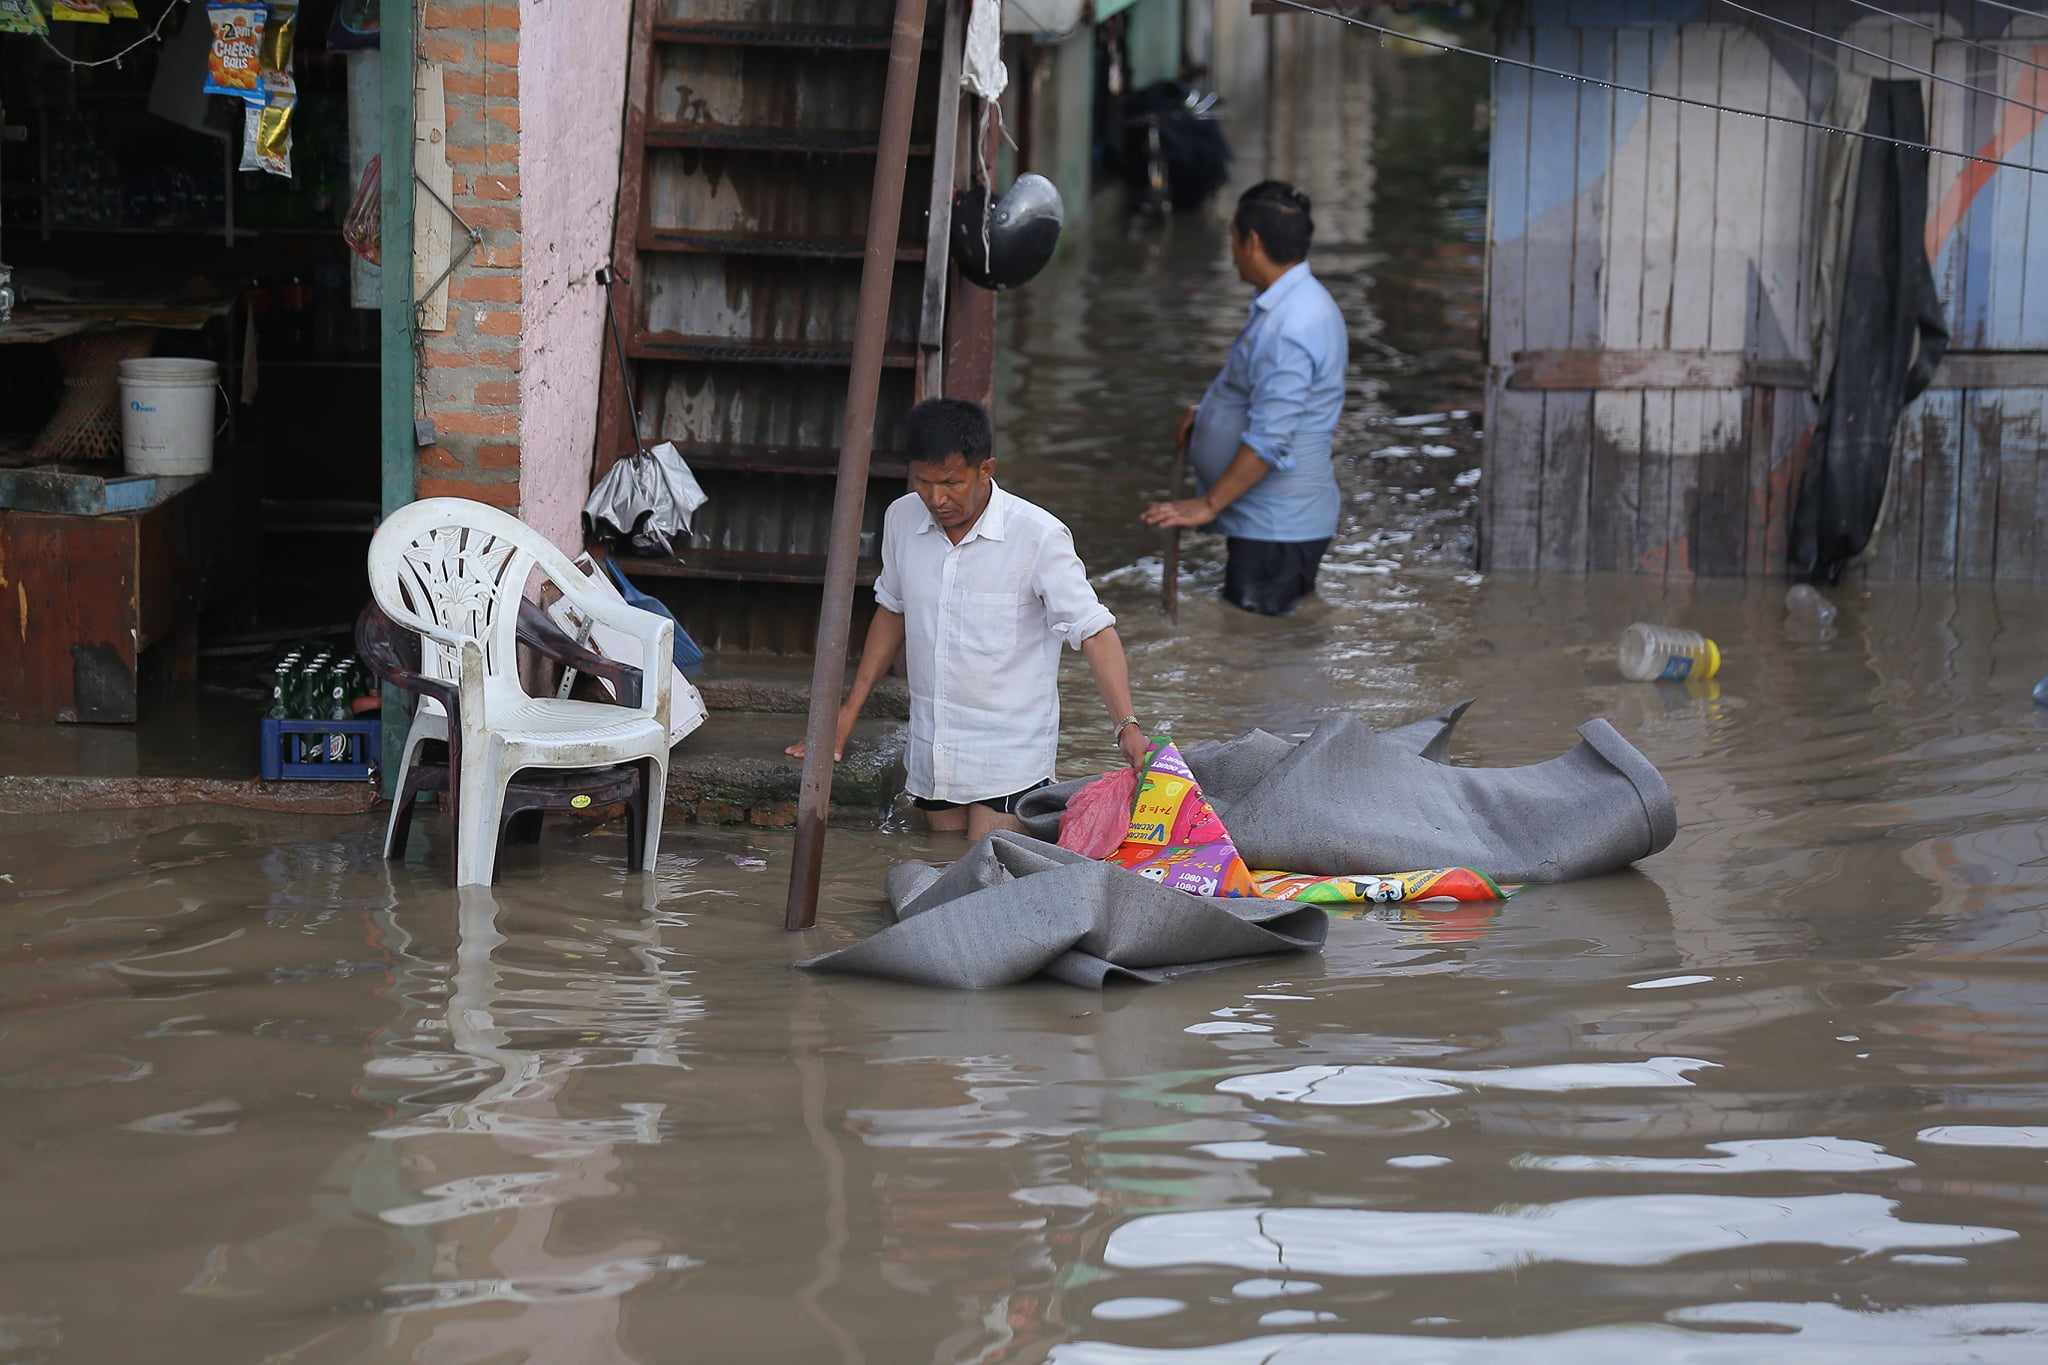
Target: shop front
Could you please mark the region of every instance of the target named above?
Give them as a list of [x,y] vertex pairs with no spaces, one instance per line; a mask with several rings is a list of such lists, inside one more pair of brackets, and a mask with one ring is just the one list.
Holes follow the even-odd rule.
[[377,159],[386,148],[377,0],[229,5],[170,0],[0,0],[0,250],[12,295],[0,326],[0,560],[11,640],[0,652],[0,719],[28,724],[149,722],[155,701],[188,706],[258,688],[257,670],[280,640],[344,627],[360,603],[362,554],[389,492],[381,454],[386,285],[380,265]]

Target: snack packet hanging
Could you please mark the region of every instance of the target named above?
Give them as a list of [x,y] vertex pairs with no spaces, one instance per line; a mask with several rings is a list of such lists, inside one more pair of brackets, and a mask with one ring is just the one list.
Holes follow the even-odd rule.
[[105,24],[111,20],[104,0],[54,0],[51,16],[53,21]]
[[104,0],[109,14],[112,18],[121,19],[140,19],[140,14],[133,0]]
[[248,104],[242,113],[242,170],[256,170],[291,180],[291,118],[300,101],[288,94],[272,94],[267,105]]
[[235,96],[260,107],[266,101],[260,61],[268,4],[222,3],[217,1],[208,5],[208,15],[214,31],[204,89],[207,93]]
[[35,0],[0,0],[0,34],[43,35],[48,33],[47,22],[40,7]]
[[259,171],[287,178],[291,178],[291,124],[296,105],[295,96],[274,93],[264,106],[245,105],[244,146],[240,169],[247,172]]
[[271,0],[262,39],[259,63],[265,90],[269,94],[283,93],[296,98],[297,91],[293,65],[299,6],[296,0]]

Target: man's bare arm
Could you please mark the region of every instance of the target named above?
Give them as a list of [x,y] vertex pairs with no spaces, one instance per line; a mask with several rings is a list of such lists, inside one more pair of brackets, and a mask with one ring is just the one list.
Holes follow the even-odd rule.
[[[1127,658],[1119,636],[1113,627],[1107,627],[1084,641],[1080,649],[1096,680],[1098,689],[1114,723],[1134,714],[1129,683]],[[1117,737],[1121,751],[1134,768],[1141,764],[1148,745],[1142,726],[1130,725],[1119,730]]]
[[[900,614],[878,607],[868,631],[861,659],[850,690],[838,714],[834,752],[834,761],[842,760],[846,743],[866,701],[876,686],[892,667],[905,639],[904,618]],[[788,747],[785,752],[792,757],[805,757],[806,745],[801,741]]]
[[1207,494],[1199,498],[1151,504],[1140,517],[1143,522],[1152,526],[1193,528],[1207,525],[1267,476],[1272,468],[1251,446],[1241,446],[1232,461]]

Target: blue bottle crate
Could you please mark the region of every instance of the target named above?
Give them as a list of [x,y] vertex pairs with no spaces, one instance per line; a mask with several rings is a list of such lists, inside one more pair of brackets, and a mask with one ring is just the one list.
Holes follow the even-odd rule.
[[[261,776],[264,781],[313,781],[344,782],[369,780],[381,755],[381,721],[376,719],[347,721],[289,720],[265,718],[261,722]],[[329,736],[338,734],[347,738],[342,761],[300,762],[294,756],[302,737],[316,737],[325,745]]]

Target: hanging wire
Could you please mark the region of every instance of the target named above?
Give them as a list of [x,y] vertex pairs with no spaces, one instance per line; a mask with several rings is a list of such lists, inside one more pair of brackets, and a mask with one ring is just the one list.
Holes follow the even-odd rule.
[[189,4],[191,0],[179,0],[165,8],[150,32],[111,56],[90,61],[81,61],[70,56],[54,45],[46,34],[38,33],[38,38],[49,52],[73,69],[90,69],[111,65],[118,68],[124,59],[150,43],[162,41],[162,31],[171,16]]
[[2030,18],[2048,18],[2048,14],[2033,10],[2026,9],[2007,3],[2002,3],[1998,0],[1974,0],[1974,2],[1991,8]]
[[1720,4],[1816,39],[1824,41],[1925,78],[2008,103],[2047,118],[2048,110],[2023,100],[1956,78],[1942,75],[1833,36],[1803,26],[1793,21],[1774,16],[1735,0],[1717,0]]
[[1866,0],[1848,0],[1852,4],[1867,11],[1882,15],[1891,20],[1933,34],[1939,42],[1952,43],[1990,54],[1994,57],[2037,70],[2048,71],[2047,66],[1971,39],[1945,33],[1935,26],[1883,8]]
[[1469,56],[1547,76],[1723,114],[1730,114],[1875,142],[2031,174],[2048,174],[2048,168],[1940,147],[1918,141],[1847,128],[1815,120],[1732,107],[1705,100],[1638,87],[1406,33],[1297,0],[1265,0],[1274,7],[1328,18],[1402,41],[1447,52]]

